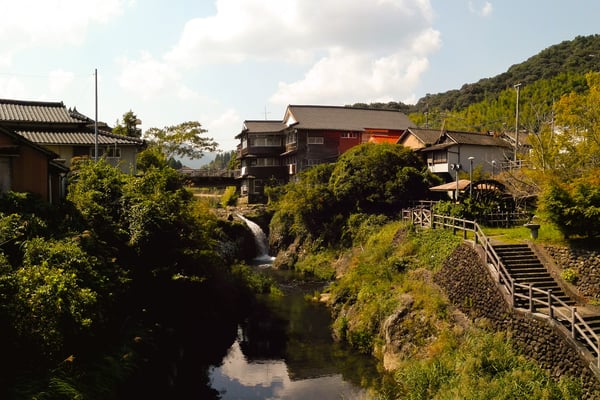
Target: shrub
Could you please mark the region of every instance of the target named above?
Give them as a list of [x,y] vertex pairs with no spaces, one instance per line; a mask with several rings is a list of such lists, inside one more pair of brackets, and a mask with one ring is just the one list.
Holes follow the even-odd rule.
[[232,206],[236,206],[239,195],[237,191],[235,186],[228,186],[225,191],[221,198],[221,204],[223,207]]
[[563,270],[562,270],[560,275],[563,280],[567,282],[572,284],[576,284],[579,278],[578,272],[571,268],[567,268]]

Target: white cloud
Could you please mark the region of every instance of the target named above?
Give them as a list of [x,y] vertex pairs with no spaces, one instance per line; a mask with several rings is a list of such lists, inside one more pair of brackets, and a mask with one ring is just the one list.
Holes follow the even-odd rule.
[[469,1],[468,6],[469,6],[469,10],[471,13],[485,17],[487,17],[491,15],[493,11],[493,5],[488,1],[487,1],[482,5],[484,6],[479,7],[476,5],[471,1]]
[[[432,28],[433,13],[429,0],[216,0],[215,15],[189,20],[171,49],[163,54],[141,53],[136,59],[120,59],[122,71],[119,80],[121,86],[145,99],[169,96],[189,99],[200,95],[181,84],[187,73],[196,73],[211,64],[216,65],[239,64],[250,61],[254,68],[260,68],[261,64],[273,69],[272,62],[282,67],[292,66],[298,78],[287,78],[271,96],[270,102],[282,105],[294,103],[345,104],[357,101],[381,101],[411,98],[422,74],[429,66],[428,57],[441,46],[440,33]],[[233,137],[239,129],[240,121],[236,115],[235,130],[226,132]],[[214,125],[213,132],[222,131]]]
[[313,66],[301,80],[291,83],[280,82],[278,91],[269,99],[275,104],[308,103],[335,104],[341,105],[355,102],[388,101],[409,98],[419,81],[420,76],[430,66],[426,56],[440,46],[439,32],[430,30],[419,36],[407,49],[399,49],[392,53],[379,57],[367,52],[353,52],[343,49],[333,49]]
[[223,113],[205,124],[204,126],[208,131],[206,136],[213,138],[218,143],[220,148],[226,151],[235,149],[238,142],[234,137],[242,130],[242,122],[243,118],[233,109],[228,109]]
[[[171,66],[156,59],[149,52],[141,52],[140,56],[138,60],[131,60],[124,58],[119,61],[122,69],[118,81],[120,86],[125,89],[140,96],[145,100],[158,96],[166,90],[177,86],[181,75]],[[189,92],[185,95],[189,96]]]
[[248,60],[306,61],[334,47],[385,52],[410,43],[415,34],[431,26],[432,11],[428,0],[378,0],[367,2],[359,0],[217,0],[217,12],[214,16],[192,19],[187,23],[177,44],[165,57],[167,61],[189,68],[208,63],[237,62]]
[[28,48],[37,46],[60,47],[66,45],[80,45],[84,42],[88,30],[92,24],[106,23],[123,12],[122,0],[22,0],[18,1],[6,0],[0,0],[0,54],[0,65],[7,66],[12,65],[13,59],[19,52]]
[[0,0],[0,42],[7,47],[42,44],[55,46],[63,44],[78,44],[82,43],[86,35],[87,30],[92,23],[105,23],[123,12],[123,2],[119,0],[22,0],[18,1],[6,0]]
[[15,77],[9,77],[5,78],[0,76],[0,92],[4,98],[24,98],[27,91],[25,86],[22,81]]
[[71,85],[74,79],[74,73],[62,70],[51,71],[48,80],[48,84],[51,94],[55,94],[59,95],[63,93],[68,86]]
[[486,17],[491,15],[493,11],[493,7],[491,3],[487,1],[482,9],[482,15]]

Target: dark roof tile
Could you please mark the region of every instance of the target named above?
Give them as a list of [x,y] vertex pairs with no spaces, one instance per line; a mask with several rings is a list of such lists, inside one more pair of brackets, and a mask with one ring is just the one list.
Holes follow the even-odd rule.
[[46,102],[0,99],[0,121],[13,121],[34,122],[57,123],[73,123],[80,122],[80,120],[73,118],[62,102]]
[[[60,144],[81,145],[94,145],[96,141],[94,132],[77,131],[75,132],[56,132],[34,131],[18,131],[17,133],[32,142],[43,145],[56,145]],[[141,139],[110,134],[99,130],[98,135],[98,143],[102,145],[110,144],[129,145],[139,145],[143,143]]]
[[415,125],[406,115],[401,112],[393,110],[369,109],[347,107],[329,106],[301,105],[289,105],[286,114],[285,121],[295,122],[295,127],[301,129],[324,129],[348,131],[363,131],[367,129],[383,129],[404,130]]

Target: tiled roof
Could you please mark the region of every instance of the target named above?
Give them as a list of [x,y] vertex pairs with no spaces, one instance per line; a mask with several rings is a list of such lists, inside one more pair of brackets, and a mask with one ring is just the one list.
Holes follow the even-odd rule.
[[245,120],[244,123],[244,129],[249,133],[270,133],[279,132],[286,128],[286,125],[282,121],[268,120]]
[[489,134],[479,133],[466,132],[450,131],[446,131],[445,133],[448,139],[456,143],[461,144],[469,144],[483,146],[491,146],[506,147],[510,147],[509,143],[502,139]]
[[407,132],[403,135],[406,135],[410,132],[419,140],[425,145],[429,145],[435,143],[441,135],[441,131],[438,129],[431,129],[413,128],[409,128]]
[[5,121],[39,122],[48,123],[77,123],[82,120],[74,118],[66,108],[62,102],[46,102],[0,99],[0,122]]
[[[83,131],[79,132],[51,132],[29,131],[18,131],[17,133],[32,142],[43,145],[56,145],[60,144],[79,145],[94,145],[96,140],[94,132],[87,132]],[[98,134],[98,144],[105,145],[105,144],[134,145],[139,145],[143,143],[141,139],[111,134],[99,131]]]
[[295,127],[301,129],[324,129],[348,131],[362,131],[366,129],[385,129],[402,130],[415,126],[406,115],[398,111],[391,110],[369,109],[346,107],[303,105],[289,105],[286,113],[285,122],[293,122],[297,123]]

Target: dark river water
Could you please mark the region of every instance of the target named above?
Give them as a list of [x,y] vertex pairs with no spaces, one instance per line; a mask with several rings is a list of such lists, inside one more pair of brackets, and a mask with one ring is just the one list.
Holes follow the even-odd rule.
[[280,286],[284,294],[280,296],[261,296],[247,318],[238,324],[237,337],[220,363],[209,368],[209,379],[211,387],[218,392],[221,399],[372,399],[372,387],[379,378],[374,360],[370,357],[361,356],[332,340],[330,313],[324,305],[306,298],[322,287],[323,283],[300,283],[292,278],[279,276]]

